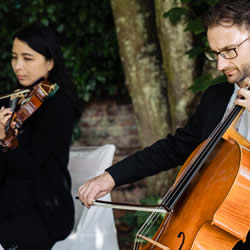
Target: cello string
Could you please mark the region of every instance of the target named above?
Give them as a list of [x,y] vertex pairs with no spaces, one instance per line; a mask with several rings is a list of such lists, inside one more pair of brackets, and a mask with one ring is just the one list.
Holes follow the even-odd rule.
[[[217,128],[213,134],[212,132],[213,136],[211,134],[211,137],[213,137],[212,140],[214,137],[214,134],[218,134],[218,131],[222,130],[223,132],[224,127],[223,129],[223,125],[221,129],[221,125],[219,126],[217,126]],[[229,120],[232,120],[237,112],[237,108],[236,110],[233,110],[235,111],[231,113],[232,115],[228,117],[227,121],[228,119],[227,123],[231,121]],[[168,193],[164,196],[163,200],[163,204],[164,202],[166,205],[166,201],[169,196],[169,193]],[[170,194],[173,194],[174,192],[178,192],[178,188],[181,186],[178,187],[178,184],[176,189],[176,186],[175,189],[171,190]],[[189,173],[183,176],[187,178],[188,176],[189,174],[190,176],[190,170]],[[210,146],[208,145],[210,144],[206,145],[202,148],[206,147]],[[183,178],[179,179],[182,180],[183,180]],[[197,156],[196,158],[198,158]],[[227,127],[227,124],[226,125]]]
[[156,212],[153,212],[147,219],[139,230],[137,234],[140,233],[140,234],[144,234],[146,229],[145,229],[148,225],[148,224],[152,223],[156,223],[154,222],[157,221],[160,215],[160,213],[157,214]]
[[164,195],[163,200],[163,204],[167,205],[166,204],[165,202],[171,197],[169,197],[174,191],[175,193],[175,189],[179,186],[178,185],[183,179],[183,177],[184,179],[186,174],[187,176],[189,169],[190,171],[190,167],[189,166],[193,165],[197,159],[199,154],[204,150],[207,145],[208,144],[203,144],[205,145],[202,145],[200,149],[197,151],[195,155],[188,164],[186,168],[181,173],[177,178],[177,180],[172,186],[166,194]]
[[[171,213],[170,213],[166,215],[168,217],[164,220],[164,224],[162,225],[161,223],[161,227],[160,230],[156,236],[155,235],[157,233],[154,233],[154,239],[156,241],[158,241],[163,232],[166,227],[167,223],[168,225],[169,220],[171,217]],[[134,249],[138,249],[137,246],[138,245],[140,244],[141,238],[142,237],[138,237],[138,235],[142,235],[140,232],[143,230],[139,230],[136,235],[136,240],[134,245]],[[151,225],[150,227],[152,227],[153,225],[154,227],[155,220]],[[144,231],[143,235],[145,236],[145,234],[147,238],[147,236]],[[147,222],[147,221],[146,221],[143,226],[148,223]],[[154,245],[152,245],[150,249],[152,249],[153,246],[156,246]],[[147,233],[149,232],[150,228],[147,231]],[[140,238],[138,242],[137,239],[137,238]],[[146,225],[147,226],[149,227],[150,226]],[[157,229],[158,231],[158,228]],[[145,229],[144,230],[145,232]]]
[[[241,109],[241,107],[237,106],[235,106],[225,119],[225,120],[220,123],[219,124],[209,137],[210,139],[207,144],[205,144],[203,148],[201,153],[198,151],[199,154],[196,153],[196,157],[195,158],[191,163],[192,163],[190,167],[187,167],[191,164],[190,163],[187,165],[186,169],[187,169],[181,176],[175,186],[171,192],[167,193],[167,194],[164,200],[164,204],[168,206],[167,207],[171,209],[175,203],[176,201],[182,193],[185,189],[188,184],[187,179],[188,177],[190,180],[190,175],[194,176],[199,169],[199,166],[202,165],[216,144],[215,142],[219,140],[224,132],[224,131],[231,123],[233,119],[234,119]],[[178,196],[174,201],[173,202],[174,196]],[[181,193],[181,194],[177,195],[177,193]],[[172,200],[172,205],[171,203]]]
[[[134,244],[134,249],[139,249],[135,247],[139,244],[140,244],[141,238],[138,240],[137,239],[139,238],[138,235],[142,235],[147,236],[147,235],[150,231],[156,222],[159,218],[160,214],[159,216],[159,212],[157,216],[156,217],[154,213],[153,212],[150,216],[139,230],[136,235],[135,246]],[[156,242],[157,240],[160,236],[159,234],[156,238]],[[154,219],[153,221],[151,217],[154,217]],[[147,221],[150,220],[150,223]]]
[[[136,240],[138,234],[147,236],[147,234],[155,224],[159,218],[160,217],[160,213],[159,212],[155,212],[151,214],[143,225],[139,230],[136,235]],[[171,213],[169,213],[163,217],[167,219],[164,220],[164,223],[161,228],[161,230],[157,233],[159,234],[153,239],[157,241],[160,237],[165,227],[168,222],[171,215]],[[157,209],[160,209],[162,207],[162,208],[167,209],[164,206],[160,206],[160,208]],[[167,218],[166,217],[167,215]],[[155,233],[154,234],[155,236]],[[141,241],[141,238],[140,239]]]
[[[138,236],[139,234],[146,235],[147,235],[148,232],[153,225],[153,224],[156,220],[156,218],[153,222],[152,219],[152,215],[145,221],[147,222],[144,222],[143,226],[140,228],[136,235],[136,237],[134,249],[138,249],[136,247],[141,239],[138,240]],[[149,221],[150,219],[150,223]]]
[[[147,220],[138,232],[137,235],[140,234],[146,235],[149,231],[153,223],[155,223],[156,219],[156,217],[152,214]],[[187,174],[183,177],[187,177],[188,176]],[[136,244],[135,246],[136,247],[139,244]],[[176,190],[177,192],[177,189],[172,190],[174,191]],[[153,222],[153,218],[155,219]],[[136,239],[138,238],[137,236]],[[182,178],[181,180],[183,180]],[[138,248],[134,248],[136,249]],[[190,171],[189,172],[190,174]]]
[[[215,143],[216,141],[218,142],[221,136],[219,135],[218,137],[218,133],[215,133],[215,136],[210,140],[205,149],[199,156],[197,160],[189,170],[182,180],[184,181],[180,182],[175,191],[180,192],[180,189],[184,190],[185,188],[188,184],[186,180],[188,177],[190,181],[191,176],[190,175],[194,176],[201,166],[204,162],[208,155],[210,153],[217,143]],[[223,132],[227,126],[230,121],[231,124],[231,120],[234,118],[233,116],[238,113],[237,110],[239,108],[235,109],[233,113],[228,117],[230,119],[227,119],[226,123],[223,123],[223,126],[219,127],[220,132]],[[177,199],[176,197],[175,201]],[[206,157],[203,156],[205,155]],[[172,198],[173,200],[173,195]],[[195,171],[196,169],[197,171]]]
[[[164,195],[163,200],[161,204],[168,204],[167,207],[170,208],[169,204],[176,194],[180,189],[185,191],[185,187],[190,183],[185,179],[192,179],[196,172],[203,163],[204,156],[207,158],[209,154],[217,144],[217,140],[220,139],[224,132],[235,118],[241,109],[239,106],[235,106],[232,110],[216,127],[212,133],[207,139],[211,139],[197,151],[194,158],[189,162],[184,172],[178,177],[179,181],[175,185],[175,187]],[[156,215],[153,212],[148,218],[136,235],[136,239],[138,238],[138,234],[142,234],[148,233],[150,229],[159,217],[160,215]],[[171,204],[175,204],[174,200]],[[150,221],[151,225],[148,225]],[[156,236],[160,238],[160,235]],[[175,201],[178,199],[176,197]]]
[[[188,184],[185,179],[189,178],[190,180],[190,175],[192,175],[192,171],[193,173],[196,168],[197,170],[197,163],[199,167],[203,162],[202,163],[203,156],[204,154],[208,154],[209,151],[211,151],[211,142],[212,144],[214,143],[213,141],[221,137],[215,136],[208,144],[205,150],[205,151],[202,152],[202,154],[198,155],[198,159],[195,163],[193,167],[192,165],[190,169],[189,168],[187,174],[185,175],[184,176],[178,184],[175,189],[174,192],[171,193],[171,197],[168,197],[172,199],[173,199],[173,195],[176,195],[176,192],[180,192],[180,188],[182,188],[182,191],[185,187],[187,183]],[[227,119],[226,126],[235,114],[237,110],[236,108],[233,113],[230,114],[234,114],[229,116],[229,119]],[[219,130],[223,130],[225,126],[221,126],[220,125]],[[172,201],[170,200],[169,200],[170,202]],[[193,175],[195,174],[194,172]],[[224,125],[224,123],[222,124]],[[220,128],[221,127],[223,128]],[[218,133],[217,134],[218,136]]]
[[[185,176],[189,170],[189,167],[188,166],[192,166],[190,165],[194,164],[198,157],[201,153],[203,150],[204,152],[205,146],[206,148],[208,143],[204,144],[203,144],[200,149],[199,149],[195,155],[188,164],[187,166],[184,170],[180,175],[180,176],[177,177],[177,182],[173,185],[176,185],[172,188],[174,189],[175,187],[182,178],[185,177]],[[213,137],[216,132],[217,134],[220,126],[221,126],[220,122],[216,127],[212,133],[208,138]],[[170,192],[167,192],[164,197],[163,199],[167,201],[169,194],[170,196],[171,191],[175,191],[173,190],[169,190]]]
[[[150,223],[154,220],[156,220],[156,217],[153,212],[150,216],[140,229],[137,234],[141,234],[145,235],[145,231],[147,233],[149,229],[146,227],[149,227],[149,223]],[[162,202],[160,203],[164,204],[168,197],[166,196],[169,195],[169,191],[163,198]],[[172,191],[176,191],[174,190],[169,190]],[[159,214],[158,215],[159,217]]]
[[[157,212],[153,212],[147,219],[137,233],[138,234],[146,235],[154,225],[161,215],[161,213]],[[159,208],[155,209],[157,210],[161,209]],[[160,206],[163,208],[165,207]]]

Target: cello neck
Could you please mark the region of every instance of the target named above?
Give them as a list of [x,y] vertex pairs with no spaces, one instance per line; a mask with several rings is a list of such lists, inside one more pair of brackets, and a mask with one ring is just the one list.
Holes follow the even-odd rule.
[[164,197],[162,202],[169,210],[173,210],[175,205],[194,178],[202,167],[204,163],[210,155],[213,150],[216,146],[224,134],[231,125],[243,108],[241,106],[235,105],[228,115],[220,122],[208,138],[206,142],[194,156],[192,160],[187,166],[185,171],[175,184]]

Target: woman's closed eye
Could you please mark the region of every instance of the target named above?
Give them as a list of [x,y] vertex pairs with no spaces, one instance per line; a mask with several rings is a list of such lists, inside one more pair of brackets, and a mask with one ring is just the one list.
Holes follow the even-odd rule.
[[24,57],[24,60],[29,61],[33,60],[33,58],[29,57]]

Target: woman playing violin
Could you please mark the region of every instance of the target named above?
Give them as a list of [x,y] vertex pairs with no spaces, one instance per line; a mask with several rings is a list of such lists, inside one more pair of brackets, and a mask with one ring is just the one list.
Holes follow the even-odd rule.
[[[0,159],[1,165],[0,193],[1,201],[0,226],[0,244],[6,249],[31,250],[38,249],[44,250],[51,249],[54,243],[65,238],[70,232],[73,226],[74,216],[73,202],[71,195],[71,181],[67,166],[71,141],[72,131],[77,112],[76,103],[77,98],[75,94],[71,79],[64,65],[64,60],[55,33],[49,28],[41,25],[35,24],[18,31],[13,38],[12,55],[11,64],[20,88],[32,89],[37,80],[43,78],[52,84],[56,84],[57,90],[51,95],[46,97],[41,105],[22,125],[15,133],[19,144],[15,149],[2,150]],[[13,113],[5,101],[0,110],[0,139],[4,139],[6,135],[6,125]],[[11,127],[15,127],[15,120],[12,121]],[[19,104],[21,110],[23,104]]]

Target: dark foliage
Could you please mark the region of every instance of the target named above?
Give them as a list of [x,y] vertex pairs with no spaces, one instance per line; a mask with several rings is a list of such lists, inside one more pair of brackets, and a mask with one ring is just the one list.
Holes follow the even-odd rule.
[[68,1],[44,0],[0,0],[0,17],[1,27],[0,36],[1,42],[0,53],[0,88],[2,93],[12,89],[15,83],[15,78],[11,69],[10,63],[12,36],[17,30],[26,25],[35,22],[40,22],[45,25],[52,25],[57,32],[59,37],[66,61],[66,65],[72,73],[74,82],[78,91],[79,98],[83,101],[87,102],[93,97],[108,95],[120,95],[126,93],[126,89],[124,85],[123,73],[119,56],[117,41],[110,3],[110,0],[97,1],[99,0],[85,1],[74,0]]

